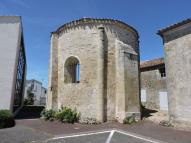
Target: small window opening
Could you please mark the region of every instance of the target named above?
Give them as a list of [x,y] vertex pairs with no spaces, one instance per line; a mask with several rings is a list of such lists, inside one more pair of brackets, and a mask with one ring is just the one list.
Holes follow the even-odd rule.
[[80,81],[80,67],[79,60],[77,58],[73,57],[69,57],[66,61],[65,64],[65,68],[64,66],[65,70],[63,71],[65,71],[64,76],[64,82],[67,83],[79,83]]
[[165,68],[163,68],[159,69],[159,70],[161,77],[166,77],[166,75]]

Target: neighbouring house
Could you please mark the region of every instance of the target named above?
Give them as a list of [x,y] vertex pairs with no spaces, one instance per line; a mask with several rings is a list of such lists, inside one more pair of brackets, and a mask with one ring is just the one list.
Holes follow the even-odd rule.
[[45,106],[46,105],[47,95],[47,88],[46,88],[42,86],[41,93],[40,101],[40,105],[44,105]]
[[165,67],[164,58],[156,58],[158,59],[154,59],[146,61],[141,61],[140,63],[141,81],[141,101],[144,106],[149,109],[162,110],[168,110],[168,100],[166,82],[166,76]]
[[170,121],[176,125],[182,125],[191,126],[191,19],[188,19],[165,28],[158,31],[158,34],[162,37],[164,46],[165,54],[165,61],[167,80],[167,88],[169,103],[169,113]]
[[81,119],[93,118],[101,122],[111,120],[117,120],[121,123],[125,117],[134,116],[138,119],[140,119],[140,106],[139,95],[140,91],[139,70],[139,37],[137,31],[132,27],[121,21],[110,19],[83,18],[65,24],[57,29],[56,31],[51,33],[51,47],[50,56],[49,79],[48,93],[47,106],[48,109],[57,109],[62,106],[66,106],[77,109],[77,111],[81,113]]
[[34,96],[34,104],[32,105],[44,105],[42,106],[46,105],[46,100],[47,90],[46,88],[42,86],[42,82],[32,79],[33,80],[28,80],[26,81],[25,92],[25,99],[27,99],[28,95],[28,94],[32,93]]
[[12,111],[15,111],[21,107],[23,103],[24,92],[26,72],[26,61],[25,50],[22,25],[21,18],[20,16],[0,16],[0,69],[0,109],[8,109]]

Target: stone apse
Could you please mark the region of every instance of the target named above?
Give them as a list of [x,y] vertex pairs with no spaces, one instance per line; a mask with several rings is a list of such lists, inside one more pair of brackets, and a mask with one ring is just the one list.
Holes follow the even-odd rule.
[[132,115],[139,119],[140,119],[140,102],[139,98],[140,90],[139,65],[139,37],[137,32],[134,28],[123,22],[117,20],[109,19],[82,18],[65,24],[57,29],[56,31],[51,33],[51,45],[49,71],[49,83],[47,105],[47,109],[57,109],[63,106],[74,108],[81,113],[81,119],[90,118],[96,119],[98,121],[102,122],[112,120],[117,120],[121,123],[124,118]]

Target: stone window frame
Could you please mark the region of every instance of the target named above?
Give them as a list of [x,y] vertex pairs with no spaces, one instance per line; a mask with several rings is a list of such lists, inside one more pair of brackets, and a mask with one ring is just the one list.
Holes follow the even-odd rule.
[[65,84],[69,84],[80,83],[80,61],[78,57],[74,56],[70,56],[66,58],[64,65],[64,82]]

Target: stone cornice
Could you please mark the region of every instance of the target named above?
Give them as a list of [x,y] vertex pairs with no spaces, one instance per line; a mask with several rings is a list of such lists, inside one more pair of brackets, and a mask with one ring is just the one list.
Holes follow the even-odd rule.
[[117,25],[122,28],[127,29],[131,31],[135,34],[138,39],[139,37],[137,30],[135,29],[131,26],[121,21],[113,19],[99,18],[80,18],[82,19],[75,20],[67,23],[58,28],[57,30],[51,33],[52,34],[58,34],[63,31],[70,28],[83,24],[91,24],[95,23],[100,24],[112,24]]

